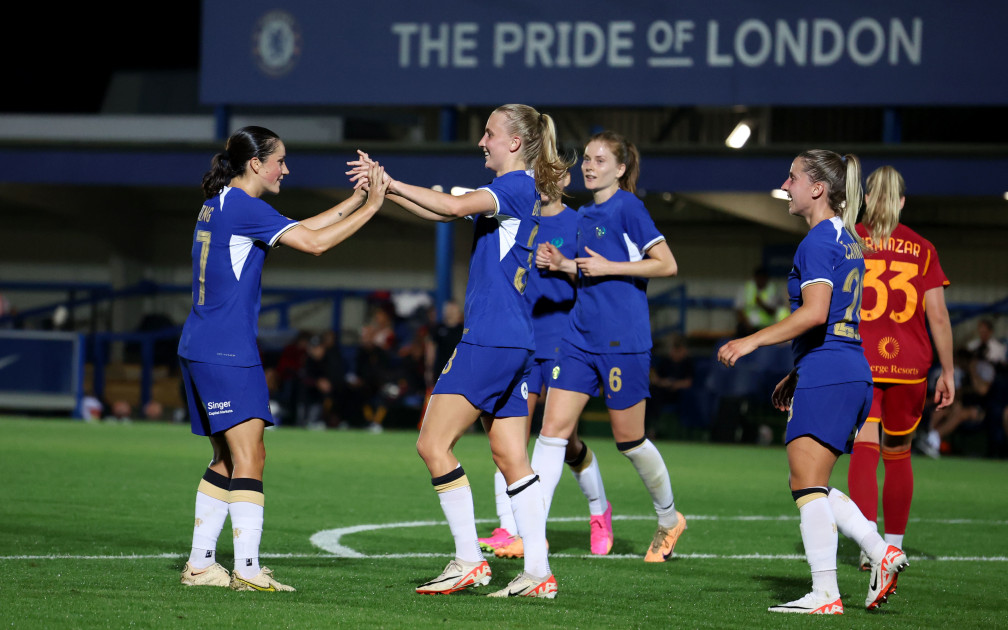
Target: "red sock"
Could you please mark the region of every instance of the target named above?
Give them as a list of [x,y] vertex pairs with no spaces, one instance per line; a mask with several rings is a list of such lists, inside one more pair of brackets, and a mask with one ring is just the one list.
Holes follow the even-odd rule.
[[852,451],[848,474],[848,484],[849,496],[855,503],[868,521],[877,522],[878,506],[878,491],[877,470],[880,454],[879,446],[870,442],[855,442]]
[[885,520],[885,533],[903,535],[908,521],[914,484],[910,447],[904,451],[896,453],[882,453],[885,475],[883,490],[883,512]]

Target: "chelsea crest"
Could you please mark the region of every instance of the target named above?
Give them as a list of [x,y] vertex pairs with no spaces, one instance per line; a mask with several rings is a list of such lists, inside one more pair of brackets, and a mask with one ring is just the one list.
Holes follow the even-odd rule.
[[269,76],[278,77],[287,74],[295,65],[301,53],[301,34],[299,26],[291,14],[281,10],[274,10],[260,18],[252,35],[254,56],[260,69]]

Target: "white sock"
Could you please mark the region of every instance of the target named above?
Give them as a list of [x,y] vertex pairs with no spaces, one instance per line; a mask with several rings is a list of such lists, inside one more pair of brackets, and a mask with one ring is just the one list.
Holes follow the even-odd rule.
[[540,476],[540,485],[544,503],[546,516],[548,517],[554,492],[563,472],[565,451],[567,443],[566,439],[538,435],[533,450],[531,465],[534,472]]
[[234,543],[234,563],[235,569],[243,578],[250,579],[256,576],[260,572],[259,557],[259,550],[262,534],[264,518],[264,506],[251,502],[242,501],[229,503],[229,512],[233,529]]
[[903,543],[904,535],[896,534],[891,534],[887,533],[884,535],[884,539],[887,545],[891,545],[896,547],[903,550]]
[[671,530],[678,522],[668,471],[659,451],[648,439],[644,439],[640,444],[621,452],[631,461],[652,497],[654,508],[658,517],[658,524]]
[[524,572],[537,577],[545,577],[551,574],[548,563],[545,531],[546,523],[546,513],[542,493],[542,484],[534,474],[527,476],[508,486],[515,521],[523,543],[524,555]]
[[590,448],[584,446],[587,452],[584,461],[576,468],[568,461],[568,465],[582,492],[588,501],[589,513],[593,515],[601,515],[607,510],[607,501],[600,471],[597,460]]
[[835,488],[830,488],[828,494],[828,501],[839,531],[859,545],[869,558],[872,563],[879,563],[884,556],[887,545],[877,531],[877,525],[874,525],[864,517],[855,503],[847,496]]
[[501,471],[497,469],[494,475],[494,480],[496,511],[500,522],[500,527],[506,530],[509,534],[513,536],[517,535],[517,527],[513,513],[510,498],[507,493],[507,483]]
[[202,492],[197,492],[195,506],[195,521],[192,540],[192,546],[189,562],[193,568],[199,570],[210,566],[216,562],[215,552],[217,542],[229,512],[229,502],[206,495]]
[[800,529],[807,560],[811,568],[813,584],[813,592],[825,598],[836,599],[839,595],[836,572],[837,567],[836,560],[838,543],[837,526],[829,501],[820,495],[820,498],[811,500],[799,507],[800,519]]
[[452,473],[432,480],[438,495],[439,500],[454,539],[456,549],[455,554],[458,559],[468,562],[482,562],[484,557],[479,546],[476,529],[472,491],[460,463]]

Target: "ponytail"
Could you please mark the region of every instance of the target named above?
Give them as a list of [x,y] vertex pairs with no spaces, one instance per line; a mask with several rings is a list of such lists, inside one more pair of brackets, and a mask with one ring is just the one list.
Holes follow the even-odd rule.
[[848,154],[843,156],[828,150],[815,149],[802,152],[798,157],[802,160],[807,174],[812,182],[824,182],[828,191],[827,199],[829,207],[842,219],[844,226],[858,245],[864,250],[865,243],[857,233],[855,228],[863,197],[860,161],[856,155]]
[[898,224],[901,210],[900,199],[905,197],[905,183],[902,176],[894,167],[886,165],[879,168],[872,172],[866,180],[868,196],[863,222],[869,230],[873,245],[876,250],[886,249],[886,243]]
[[508,104],[497,108],[495,112],[503,113],[510,122],[509,132],[519,136],[522,142],[522,157],[527,167],[532,170],[537,190],[547,198],[553,199],[562,197],[563,191],[563,176],[573,164],[573,160],[567,161],[559,155],[555,124],[551,116],[539,112],[530,106],[518,104]]
[[212,157],[210,169],[204,175],[202,181],[202,188],[206,199],[209,199],[217,195],[230,181],[236,175],[231,166],[230,161],[226,152],[219,152]]
[[861,183],[861,168],[859,159],[853,154],[846,154],[843,159],[846,166],[846,174],[845,198],[842,208],[841,217],[845,227],[857,243],[864,249],[865,243],[856,230],[856,225],[863,198],[863,191]]
[[247,126],[237,130],[228,138],[224,151],[213,155],[210,168],[204,175],[202,181],[202,187],[206,200],[216,196],[234,178],[244,174],[249,161],[255,156],[264,162],[275,151],[280,141],[279,136],[271,130],[256,126]]

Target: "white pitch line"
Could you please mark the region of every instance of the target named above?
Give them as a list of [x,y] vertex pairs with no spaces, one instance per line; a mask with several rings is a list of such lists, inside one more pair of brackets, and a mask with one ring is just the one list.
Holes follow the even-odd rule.
[[[161,559],[181,559],[188,556],[180,553],[161,553],[155,554],[105,555],[75,555],[69,554],[0,556],[0,561],[39,560],[138,560]],[[674,558],[688,560],[704,559],[717,560],[804,560],[805,556],[801,554],[733,554],[675,553]],[[1008,556],[912,556],[913,562],[928,561],[953,562],[1008,562]],[[453,554],[443,553],[396,553],[392,554],[361,554],[351,559],[402,559],[425,558],[450,558]],[[606,555],[551,553],[550,558],[606,560],[640,560],[642,556],[638,554],[610,554]],[[349,559],[345,557],[327,553],[264,553],[259,557],[269,559]]]
[[[320,531],[310,537],[310,542],[327,553],[303,554],[284,553],[270,554],[261,554],[261,558],[382,559],[433,558],[451,556],[443,553],[422,553],[364,554],[340,543],[343,536],[360,532],[411,527],[434,527],[447,525],[446,521],[410,521],[379,524],[366,524]],[[0,556],[0,561],[31,560],[130,560],[184,558],[179,553],[159,553],[155,554],[82,555],[64,554]],[[801,560],[806,558],[801,554],[734,554],[676,553],[674,557],[682,559],[741,560]],[[687,515],[687,521],[798,521],[798,516],[739,515],[735,516],[706,515]],[[921,556],[913,560],[953,562],[1008,562],[1008,556]],[[911,522],[941,524],[1008,525],[1007,520],[954,519],[910,519]],[[627,559],[640,560],[640,554],[610,554],[606,555],[550,553],[550,558],[581,558],[618,560]],[[614,515],[612,520],[653,520],[655,515]],[[584,516],[550,518],[548,522],[581,522],[585,520]],[[476,523],[497,523],[496,519],[476,519]]]

